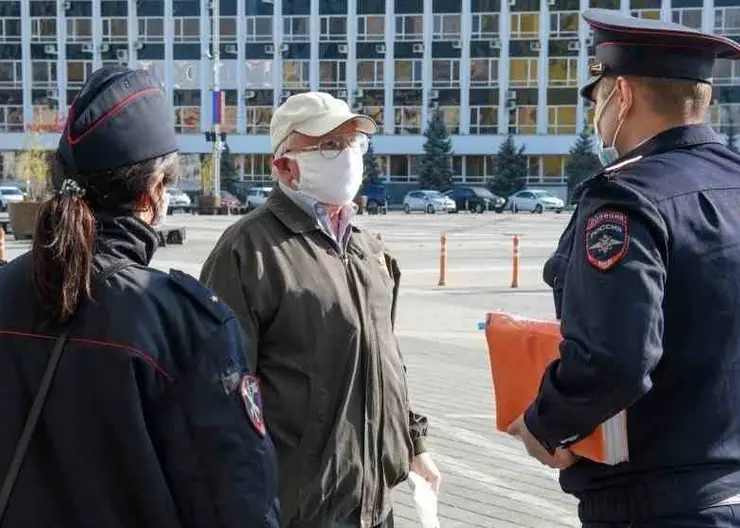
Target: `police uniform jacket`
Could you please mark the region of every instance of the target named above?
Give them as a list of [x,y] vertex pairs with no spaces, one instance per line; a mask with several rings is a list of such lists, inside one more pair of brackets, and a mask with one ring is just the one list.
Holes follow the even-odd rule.
[[[6,528],[84,528],[277,527],[276,472],[273,447],[261,430],[257,404],[248,405],[240,390],[250,378],[235,318],[231,312],[194,279],[175,271],[169,275],[146,267],[158,244],[154,231],[134,217],[99,218],[98,252],[94,261],[96,271],[108,274],[106,280],[94,281],[94,301],[84,302],[73,319],[70,336],[13,492],[2,524]],[[0,424],[0,472],[5,475],[60,328],[45,321],[47,312],[32,291],[32,259],[28,253],[0,268]]]
[[740,490],[740,226],[740,157],[726,148],[708,125],[689,125],[661,132],[585,183],[577,209],[545,271],[545,280],[554,288],[562,325],[561,358],[546,371],[538,398],[524,416],[530,431],[549,449],[573,443],[618,412],[626,408],[630,460],[612,467],[583,460],[561,473],[562,489],[580,498],[579,512],[582,520],[626,522],[701,509],[737,495]]
[[234,309],[243,326],[250,364],[254,364],[263,387],[266,422],[278,452],[282,526],[322,527],[326,523],[358,516],[363,526],[374,526],[383,521],[391,509],[390,490],[408,477],[410,457],[422,451],[427,419],[410,411],[404,365],[392,325],[400,274],[396,261],[386,254],[381,243],[352,225],[344,255],[310,215],[278,188],[266,202],[226,231],[204,266],[201,279]]

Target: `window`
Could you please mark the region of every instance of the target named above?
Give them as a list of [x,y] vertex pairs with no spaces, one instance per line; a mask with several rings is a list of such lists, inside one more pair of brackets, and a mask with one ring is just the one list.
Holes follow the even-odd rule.
[[470,156],[465,156],[464,162],[465,168],[465,182],[470,183],[482,183],[492,175],[494,167],[494,161],[488,156],[478,155]]
[[127,33],[128,21],[126,17],[111,17],[111,18],[102,18],[102,36],[104,41],[117,42],[126,42],[128,35]]
[[[219,25],[220,37],[221,39],[232,42],[236,40],[237,30],[237,21],[235,17],[220,17]],[[270,30],[270,36],[272,33]]]
[[678,23],[701,31],[702,25],[702,8],[679,8],[677,9],[672,9],[672,19],[674,23]]
[[376,122],[378,126],[378,130],[382,130],[384,119],[384,106],[363,106],[363,113],[370,117]]
[[[162,83],[165,83],[166,63],[164,60],[137,60],[138,68],[146,70],[151,75]],[[175,69],[176,71],[175,75],[177,75],[177,64],[181,61],[176,61]],[[196,86],[192,89],[199,89],[199,86]],[[174,86],[177,90],[180,87]],[[183,74],[187,75],[187,71]],[[181,88],[185,90],[185,87]]]
[[141,18],[138,19],[138,34],[144,42],[154,42],[163,40],[164,32],[164,20],[160,17],[147,17]]
[[511,88],[524,87],[533,87],[537,86],[538,80],[538,58],[510,58],[510,75],[509,84]]
[[542,155],[542,181],[553,180],[560,182],[564,180],[564,173],[565,157],[562,155]]
[[496,37],[499,33],[499,13],[477,13],[472,15],[472,39],[484,39]]
[[655,20],[659,20],[661,15],[660,9],[641,9],[639,10],[632,10],[631,13],[632,16],[638,18]]
[[92,72],[92,61],[69,60],[67,63],[67,73],[68,87],[72,87],[81,88],[87,78]]
[[200,72],[201,62],[196,60],[188,61],[173,61],[173,87],[180,90],[191,89],[195,90],[200,89],[200,81],[201,77]]
[[22,84],[22,64],[20,60],[16,61],[8,60],[0,60],[0,87],[4,87],[8,88],[15,87],[20,87]]
[[253,154],[244,156],[244,167],[245,179],[256,181],[271,181],[272,154]]
[[536,133],[537,110],[537,106],[518,106],[510,114],[510,131],[515,134],[532,135]]
[[246,42],[272,42],[273,38],[272,23],[273,16],[246,16]]
[[422,87],[422,59],[413,59],[409,60],[403,59],[395,60],[395,87]]
[[0,18],[0,42],[20,42],[21,38],[21,29],[20,18]]
[[302,16],[285,16],[283,22],[283,38],[285,42],[306,42],[310,40],[310,17]]
[[511,38],[519,38],[523,39],[528,38],[536,38],[539,33],[539,13],[511,13]]
[[455,87],[459,86],[460,74],[460,59],[433,59],[432,64],[432,75],[433,87],[438,88],[451,87]]
[[396,15],[396,39],[401,41],[418,40],[422,40],[423,36],[423,20],[422,15]]
[[470,109],[470,134],[481,135],[493,135],[497,134],[498,118],[498,106],[472,106]]
[[245,85],[251,89],[254,88],[273,88],[273,60],[247,60],[245,64]]
[[557,12],[550,15],[551,32],[550,37],[559,37],[563,38],[572,37],[577,37],[579,26],[579,11],[565,11],[563,12]]
[[595,115],[595,108],[592,106],[585,108],[585,116],[586,114],[585,123],[585,128],[589,133],[594,134],[593,123]]
[[725,36],[732,35],[736,35],[740,34],[740,7],[724,7],[715,9],[714,32]]
[[330,40],[328,41],[346,40],[346,34],[347,30],[346,21],[346,17],[336,16],[320,16],[320,40]]
[[433,17],[433,40],[452,40],[460,38],[460,27],[461,23],[459,14],[435,14]]
[[730,124],[735,127],[737,123],[740,123],[740,103],[725,103],[713,105],[710,110],[710,123],[718,132],[726,134],[730,128]]
[[174,42],[200,42],[200,19],[197,17],[174,17]]
[[548,65],[549,77],[548,84],[552,87],[574,87],[578,86],[578,57],[562,57],[560,58],[548,58]]
[[576,105],[562,105],[560,106],[554,105],[552,106],[548,106],[548,134],[558,135],[559,134],[576,134]]
[[32,66],[32,78],[34,86],[56,85],[57,77],[57,64],[56,60],[35,60],[31,62]]
[[384,60],[357,60],[357,86],[360,88],[378,88],[383,87],[384,81]]
[[715,63],[713,74],[713,85],[735,85],[740,84],[740,63],[725,59],[717,59]]
[[0,105],[0,130],[8,132],[23,132],[24,127],[23,124],[23,110],[22,106],[16,105]]
[[409,160],[408,156],[400,155],[390,155],[390,182],[406,182],[410,181],[409,176]]
[[283,62],[283,84],[284,88],[309,88],[309,66],[310,62],[307,60],[287,60]]
[[320,60],[319,65],[320,80],[319,83],[321,89],[326,88],[334,88],[346,85],[346,72],[347,60]]
[[471,71],[470,82],[472,87],[493,87],[498,85],[498,59],[493,58],[491,59],[473,59],[470,61],[471,67]]
[[445,125],[449,134],[453,134],[454,135],[459,134],[460,114],[460,106],[439,106],[439,110],[442,112],[444,120]]
[[385,17],[382,15],[368,15],[358,17],[358,32],[357,37],[359,41],[383,41],[385,37]]
[[177,106],[174,108],[175,116],[175,129],[177,133],[184,134],[198,134],[201,120],[200,105],[196,106]]
[[31,18],[31,42],[56,42],[56,18]]
[[72,42],[89,41],[91,39],[92,31],[92,18],[66,18],[67,28],[67,39]]
[[405,107],[395,107],[395,134],[408,134],[417,135],[421,133],[421,107],[417,106],[409,106]]

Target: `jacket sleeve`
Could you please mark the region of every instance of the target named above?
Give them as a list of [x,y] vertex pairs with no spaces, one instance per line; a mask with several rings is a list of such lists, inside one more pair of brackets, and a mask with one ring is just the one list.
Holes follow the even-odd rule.
[[245,526],[277,528],[279,524],[277,466],[273,445],[265,431],[261,411],[261,401],[257,378],[250,374],[245,361],[236,320],[232,317],[197,346],[189,364],[158,405],[155,443],[160,455],[176,507],[185,527],[199,528],[205,526],[224,528],[240,528]]
[[584,199],[581,204],[571,254],[566,267],[563,291],[561,329],[563,337],[560,347],[561,357],[546,369],[537,398],[524,414],[525,423],[533,435],[552,453],[556,447],[570,445],[591,433],[597,426],[628,407],[652,388],[651,374],[662,356],[663,320],[662,306],[666,273],[667,234],[660,215],[646,204],[638,204],[633,200],[605,196],[600,199]]
[[[409,412],[409,433],[413,446],[413,457],[426,452],[425,440],[428,432],[428,418],[411,410]],[[400,283],[401,272],[397,260],[393,258],[390,254],[385,253],[386,265],[392,276],[394,282],[393,297],[391,308],[391,320],[395,330],[395,323],[396,309]],[[400,342],[394,334],[399,354],[401,349]],[[406,372],[406,367],[404,361],[404,375]]]

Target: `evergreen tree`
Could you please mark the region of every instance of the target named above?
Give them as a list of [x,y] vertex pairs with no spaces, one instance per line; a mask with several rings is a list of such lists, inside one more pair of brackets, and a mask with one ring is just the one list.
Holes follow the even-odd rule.
[[367,152],[365,154],[363,160],[364,169],[363,178],[364,183],[373,184],[379,183],[380,179],[380,174],[376,158],[375,157],[372,140],[370,141]]
[[231,153],[227,145],[221,153],[220,176],[221,181],[236,180],[238,179],[238,173],[236,165],[236,155]]
[[597,156],[594,152],[593,138],[585,126],[583,130],[579,135],[576,142],[570,150],[565,169],[568,180],[568,191],[569,201],[575,188],[584,180],[594,175],[599,171],[601,164]]
[[501,145],[498,153],[494,159],[495,165],[494,174],[489,183],[489,187],[492,192],[505,198],[518,191],[524,188],[526,182],[527,172],[527,160],[524,154],[524,146],[517,148],[512,134],[510,132],[506,139]]
[[729,149],[736,153],[740,152],[737,145],[737,131],[734,124],[734,120],[731,111],[728,116],[727,127],[726,125],[727,142],[726,144]]
[[419,164],[419,183],[422,188],[443,191],[453,187],[452,170],[452,147],[441,110],[435,109],[424,133],[426,140],[423,147],[424,151]]

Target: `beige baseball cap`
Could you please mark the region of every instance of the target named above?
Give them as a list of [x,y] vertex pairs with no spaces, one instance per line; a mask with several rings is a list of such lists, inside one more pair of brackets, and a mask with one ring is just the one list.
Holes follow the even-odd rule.
[[374,120],[364,115],[352,113],[346,102],[323,92],[307,92],[291,96],[279,107],[275,111],[270,122],[270,134],[271,146],[273,154],[291,133],[296,132],[312,137],[319,137],[327,134],[350,120],[357,120],[359,130],[367,134],[374,134],[377,130],[377,126]]

